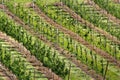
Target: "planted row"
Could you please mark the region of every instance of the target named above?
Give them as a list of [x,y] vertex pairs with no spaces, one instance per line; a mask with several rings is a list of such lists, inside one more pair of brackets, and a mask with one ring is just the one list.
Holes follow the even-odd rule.
[[[44,35],[50,40],[53,42],[54,42],[60,45],[60,46],[74,54],[77,58],[79,60],[80,60],[91,68],[95,70],[102,75],[105,76],[106,71],[106,67],[110,67],[116,69],[114,65],[114,68],[112,64],[107,65],[107,61],[101,57],[95,54],[95,53],[88,49],[87,48],[76,41],[70,38],[71,37],[67,35],[57,29],[56,29],[52,26],[47,23],[41,18],[36,14],[34,12],[24,8],[25,9],[20,8],[23,6],[18,6],[20,7],[14,10],[17,10],[21,12],[17,12],[19,13],[17,14],[14,12],[17,16],[18,15],[20,17],[22,16],[21,20],[22,18],[23,22],[24,20],[26,24],[30,24],[31,28],[32,28],[37,32],[38,32]],[[111,80],[114,76],[119,77],[119,73],[117,73],[109,69],[108,70],[108,71],[106,75],[108,80],[111,75]],[[23,14],[23,13],[27,12],[26,13],[27,14]],[[29,15],[26,15],[28,14],[27,11],[28,13],[29,11]],[[112,73],[112,77],[111,74],[111,72]]]
[[70,13],[68,13],[57,7],[53,5],[46,5],[46,7],[42,7],[42,4],[41,6],[40,1],[37,1],[36,3],[39,7],[40,9],[41,7],[45,10],[42,10],[51,18],[55,21],[60,24],[64,27],[76,33],[91,44],[96,46],[101,49],[105,51],[116,58],[116,59],[120,60],[120,54],[119,56],[120,50],[120,46],[109,40],[104,36],[100,34],[88,27],[84,24],[83,24],[72,18],[69,14]]
[[[24,59],[22,55],[20,55],[20,53],[11,48],[10,45],[7,44],[7,42],[5,42],[2,40],[0,40],[0,61],[10,70],[19,78],[17,79],[23,80],[21,79],[27,80],[31,80],[35,79],[40,80],[40,79],[47,80],[47,79],[43,77],[43,76],[40,72],[36,71],[36,69],[28,62],[27,62],[25,58]],[[34,76],[35,75],[37,76]]]
[[[7,33],[9,35],[16,39],[20,42],[22,42],[25,47],[29,50],[30,50],[30,52],[34,55],[42,62],[43,62],[44,66],[46,66],[52,69],[54,72],[62,77],[63,77],[68,74],[68,70],[69,69],[65,68],[65,63],[62,59],[61,61],[55,54],[57,53],[55,51],[51,51],[51,48],[46,45],[41,41],[32,36],[25,31],[27,30],[24,30],[21,26],[17,25],[12,21],[8,18],[6,17],[8,16],[2,15],[0,17],[0,24],[1,22],[0,26],[0,30]],[[2,27],[5,26],[7,27]],[[59,66],[61,67],[58,67]]]
[[[12,21],[4,16],[4,18],[2,15],[1,20],[1,22],[2,26],[0,26],[0,30],[4,31],[5,32],[9,35],[10,35],[16,39],[20,42],[22,42],[25,47],[35,56],[36,56],[36,58],[42,62],[43,62],[44,66],[46,66],[52,69],[52,71],[53,71],[57,74],[61,76],[63,79],[67,80],[69,75],[71,74],[72,75],[68,78],[73,79],[77,78],[80,79],[86,79],[90,80],[91,78],[91,77],[87,75],[82,71],[78,68],[72,63],[65,58],[60,55],[59,54],[59,53],[50,47],[49,47],[40,40],[35,37],[34,37],[30,34],[23,28],[20,26],[16,24]],[[69,67],[70,63],[72,67],[71,66],[71,70],[70,72],[68,71]],[[7,25],[7,27],[3,28],[1,27],[4,26]],[[8,23],[2,23],[2,21],[6,22]],[[73,71],[77,70],[76,71],[76,72]],[[17,35],[14,35],[15,34]]]
[[[120,4],[118,3],[113,2],[116,1],[114,0],[94,0],[94,2],[100,6],[102,8],[106,10],[108,11],[106,12],[108,12],[114,16],[115,16],[120,19],[120,13],[119,15],[120,11]],[[115,0],[117,1],[119,1],[119,0]]]
[[[118,34],[120,34],[120,30],[119,26],[110,21],[109,21],[108,17],[104,16],[104,15],[99,13],[98,10],[95,9],[94,6],[88,4],[83,2],[84,3],[79,4],[79,3],[68,4],[70,3],[63,3],[67,5],[78,14],[83,18],[86,20],[87,20],[92,23],[96,26],[104,30],[114,36],[118,38],[119,39],[120,39],[120,35]],[[104,1],[99,1],[102,2],[104,3]],[[71,1],[73,0],[69,0]]]

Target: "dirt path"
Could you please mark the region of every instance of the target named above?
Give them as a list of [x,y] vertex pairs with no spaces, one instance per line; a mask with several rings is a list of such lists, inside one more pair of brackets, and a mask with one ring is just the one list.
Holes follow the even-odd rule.
[[[41,40],[45,42],[48,46],[52,47],[56,50],[61,54],[63,55],[70,60],[75,64],[77,65],[77,67],[81,68],[84,72],[92,77],[96,80],[103,80],[103,77],[99,75],[93,70],[87,67],[88,66],[84,64],[78,60],[73,56],[71,55],[72,54],[62,48],[58,46],[58,45],[53,43],[48,40],[47,39],[47,38],[42,35],[39,34],[33,31],[29,26],[23,24],[25,23],[21,21],[18,17],[14,15],[14,18],[13,19],[20,24],[28,31],[33,35],[37,37]],[[10,14],[9,16],[13,15],[14,14]]]
[[0,61],[0,76],[7,80],[18,80],[16,76],[4,66],[3,65]]
[[97,11],[98,9],[99,13],[103,14],[108,17],[110,21],[111,21],[111,20],[119,25],[120,25],[120,19],[117,18],[109,13],[105,10],[99,7],[94,1],[90,0],[88,0],[89,4],[95,7]]
[[95,26],[91,23],[81,18],[81,17],[68,7],[62,3],[56,3],[55,6],[57,6],[61,8],[65,11],[69,13],[71,16],[72,17],[77,20],[83,24],[84,24],[88,27],[99,33],[103,35],[107,38],[115,43],[120,44],[120,41],[115,37],[111,35],[105,31]]
[[106,59],[108,59],[106,60],[112,63],[120,68],[120,61],[117,60],[113,57],[104,51],[90,44],[83,39],[77,34],[71,31],[56,23],[42,12],[36,5],[34,5],[34,9],[40,16],[44,18],[44,20],[47,20],[45,21],[52,25],[56,28],[60,30],[66,34],[70,35],[72,39],[73,39],[79,42],[84,45],[91,50],[96,52],[96,53],[100,55]]

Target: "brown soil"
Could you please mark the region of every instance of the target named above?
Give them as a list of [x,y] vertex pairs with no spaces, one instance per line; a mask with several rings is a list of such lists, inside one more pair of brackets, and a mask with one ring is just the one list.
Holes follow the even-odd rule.
[[56,3],[55,6],[57,6],[61,8],[65,11],[69,13],[71,16],[72,17],[77,20],[83,24],[84,24],[88,27],[99,33],[107,38],[115,43],[120,44],[120,41],[115,37],[111,35],[105,31],[95,26],[91,23],[83,19],[77,14],[72,10],[61,2],[62,3]]
[[16,76],[7,68],[4,66],[3,65],[0,61],[0,76],[5,78],[7,80],[18,80]]

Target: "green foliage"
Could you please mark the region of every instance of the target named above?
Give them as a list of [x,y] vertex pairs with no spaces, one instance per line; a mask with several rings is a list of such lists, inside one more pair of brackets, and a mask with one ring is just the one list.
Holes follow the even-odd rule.
[[[56,73],[62,77],[66,77],[64,76],[68,74],[68,72],[67,67],[66,69],[63,65],[66,64],[56,56],[54,57],[52,54],[55,52],[48,49],[51,49],[41,41],[27,33],[26,30],[24,30],[21,26],[17,25],[12,21],[5,16],[3,15],[1,15],[0,18],[0,23],[2,23],[0,26],[0,30],[7,33],[7,34],[11,36],[20,42],[22,42],[25,47],[29,50],[30,50],[31,53],[36,56],[39,60],[43,62],[44,65],[50,68]],[[64,67],[57,67],[59,66],[63,66]],[[47,59],[51,59],[52,60],[47,60]],[[45,56],[47,55],[49,54],[49,56]],[[7,27],[2,27],[5,26]]]
[[114,16],[115,16],[120,19],[120,13],[119,15],[120,11],[120,4],[115,3],[111,0],[94,0],[95,4],[96,3],[102,8],[106,10],[111,14]]
[[[0,41],[0,61],[10,70],[19,78],[17,79],[24,80],[33,80],[33,73],[34,75],[33,71],[36,70],[32,67],[34,66],[29,65],[31,64],[27,62],[26,59],[25,59],[16,51],[15,51],[9,47],[5,47],[6,44],[2,41]],[[43,77],[40,75],[41,74],[40,72],[39,76],[39,77]],[[28,68],[33,68],[33,70],[32,70]]]

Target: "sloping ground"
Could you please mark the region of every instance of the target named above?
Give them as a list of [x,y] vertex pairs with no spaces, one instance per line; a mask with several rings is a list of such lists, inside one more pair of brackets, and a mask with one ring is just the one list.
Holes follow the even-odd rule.
[[[13,15],[12,14],[10,15],[10,13],[8,12],[8,15],[11,16],[11,18],[15,19],[19,23],[20,22],[19,19],[14,16],[14,15]],[[77,72],[79,73],[80,70],[74,67],[74,65],[72,64],[71,71],[74,71],[74,69],[77,69]],[[31,30],[28,29],[29,27],[27,27],[24,25],[24,26],[28,31],[30,31],[31,34],[34,32],[31,32]],[[78,77],[82,78],[82,75],[81,76],[78,74],[79,76]],[[71,75],[74,75],[73,72],[71,72]],[[67,61],[66,64],[70,63]],[[87,76],[86,78],[90,79]],[[84,73],[81,73],[81,74],[84,74]],[[77,77],[77,74],[76,74],[76,77]],[[83,77],[83,80],[85,77]],[[9,11],[7,9],[6,10]],[[24,24],[24,23],[23,23]],[[40,37],[40,36],[39,36]],[[60,56],[59,56],[60,57]],[[66,60],[65,61],[66,61]]]
[[[51,69],[44,67],[41,62],[37,60],[34,56],[31,55],[30,51],[29,51],[24,47],[22,46],[24,45],[19,44],[19,43],[12,39],[9,39],[11,38],[4,35],[1,36],[4,36],[3,39],[5,38],[9,43],[15,47],[15,51],[16,50],[23,53],[20,53],[26,58],[28,62],[30,62],[32,66],[34,66],[37,70],[38,71],[39,71],[44,74],[45,74],[48,79],[61,80],[61,78],[59,77],[51,71]],[[11,17],[13,17],[12,15]],[[43,78],[45,78],[44,76]],[[9,13],[9,15],[10,15],[10,14]],[[18,22],[19,22],[19,21],[18,20]],[[14,28],[13,27],[13,29],[14,29]],[[39,78],[39,77],[38,76],[38,78]]]
[[[95,73],[96,72],[90,69],[87,66],[81,63],[80,61],[76,60],[74,57],[72,57],[72,55],[67,51],[64,50],[65,50],[58,46],[58,45],[53,43],[53,42],[50,42],[47,38],[42,35],[39,34],[35,32],[29,26],[26,25],[25,27],[24,22],[21,21],[18,17],[14,16],[14,18],[13,19],[16,20],[19,24],[23,25],[25,29],[26,28],[30,33],[39,38],[42,40],[48,45],[55,48],[54,49],[58,50],[59,53],[63,54],[64,56],[73,61],[72,62],[77,65],[77,67],[79,67],[88,74],[94,77],[93,78],[96,78],[97,80],[101,80],[103,78],[100,75],[98,75]],[[9,14],[8,15],[12,16],[13,14],[11,13],[11,15]],[[8,11],[8,10],[6,9]],[[93,74],[95,74],[93,75]],[[10,12],[9,12],[10,13]],[[69,54],[68,53],[69,53]]]
[[[67,13],[65,9],[67,8],[62,9],[64,8],[63,7],[66,5],[62,6],[60,7],[62,8],[57,8],[56,6],[52,5],[47,5],[47,7],[45,8],[42,7],[41,4],[38,3],[40,2],[36,3],[41,9],[45,9],[42,11],[46,13],[46,15],[47,15],[55,21],[64,27],[72,31],[73,32],[78,34],[82,38],[91,44],[103,50],[111,55],[117,59],[120,60],[120,55],[116,53],[120,53],[119,46],[119,40],[118,40],[109,34],[105,32],[105,31],[98,28],[96,30],[96,26],[95,26],[92,24],[88,22],[87,22],[79,17],[79,16],[76,15],[76,17],[73,13],[75,12],[73,11],[72,11],[67,7],[68,12]],[[74,16],[74,18],[72,18],[71,17],[70,15],[69,17],[69,13],[73,14]],[[81,21],[78,21],[74,19],[75,18],[79,19]]]
[[90,4],[92,4],[100,13],[105,15],[105,16],[109,17],[109,20],[111,20],[119,25],[120,23],[120,19],[116,18],[116,17],[109,13],[104,9],[102,8],[92,0],[89,0]]
[[[107,32],[112,35],[118,38],[119,40],[120,38],[119,34],[120,34],[119,31],[120,33],[120,30],[119,25],[116,24],[109,20],[109,18],[104,15],[99,13],[99,11],[95,10],[94,6],[91,6],[91,5],[87,3],[84,3],[80,4],[76,3],[74,4],[70,4],[70,8],[73,10],[83,18],[86,20],[87,20],[93,24]],[[68,5],[67,2],[66,5]],[[73,6],[75,7],[72,7]]]
[[[53,73],[48,71],[50,70],[46,69],[44,69],[46,68],[42,66],[38,60],[38,63],[34,56],[31,56],[29,51],[20,44],[18,43],[13,39],[5,34],[1,32],[0,33],[0,38],[2,41],[0,42],[1,46],[1,53],[2,51],[0,58],[1,62],[5,64],[5,66],[9,68],[18,78],[19,79],[34,79],[41,80],[39,79],[45,80],[50,79],[50,77],[48,78],[48,75],[47,78],[44,75],[41,74],[46,74],[46,72],[48,72],[49,76],[51,75],[49,73]],[[9,80],[18,80],[14,77],[16,76],[9,76],[12,78]],[[8,76],[13,74],[7,73],[8,75]],[[25,73],[30,73],[28,74]],[[4,52],[5,50],[5,54]],[[18,59],[18,63],[17,61]],[[8,58],[5,58],[6,57]],[[4,71],[5,73],[5,70]]]
[[[114,0],[108,0],[108,2],[104,0],[93,0],[94,2],[102,8],[106,10],[107,12],[108,13],[109,13],[115,17],[119,19],[120,19],[120,13],[119,15],[120,11],[120,3],[115,3]],[[118,23],[120,23],[119,21]]]
[[[107,43],[110,44],[110,46],[112,46],[112,44],[111,43],[118,45],[119,48],[120,41],[118,40],[113,36],[110,35],[110,34],[106,33],[106,32],[96,27],[90,23],[85,21],[85,20],[84,20],[78,15],[75,12],[68,8],[69,8],[61,3],[55,4],[56,6],[58,6],[63,9],[65,12],[69,13],[74,19],[78,20],[80,22],[83,24],[87,25],[89,27],[95,31],[100,33],[99,36],[93,38],[95,38],[95,40],[92,40],[95,41],[95,43],[100,41],[99,40],[97,40],[97,37],[99,37],[102,38],[104,36],[109,39],[108,40],[106,40],[106,43],[104,43],[104,41],[103,42],[101,41],[100,44],[94,44],[94,43],[92,43],[91,41],[89,41],[90,36],[88,36],[89,38],[88,39],[87,38],[84,39],[90,43],[91,43],[99,48],[100,48],[106,51],[107,52],[109,53],[110,50],[105,49],[106,48],[100,45],[103,43],[103,44],[106,44]],[[92,33],[92,36],[94,35],[97,35],[97,33],[95,34],[95,33]],[[90,34],[90,31],[87,33],[87,35]],[[108,42],[108,40],[111,40],[111,42]],[[119,50],[116,52],[119,53]],[[74,30],[71,31],[76,32]],[[78,34],[81,34],[77,32]],[[92,39],[93,37],[91,37]],[[113,53],[113,52],[110,52]],[[112,42],[112,41],[114,41]],[[80,31],[79,31],[80,32]],[[81,36],[81,35],[80,35]],[[83,37],[83,36],[82,36]],[[101,46],[101,47],[100,47]],[[102,48],[101,47],[102,47]],[[110,47],[109,47],[110,48]],[[118,57],[118,56],[117,57]],[[119,59],[118,59],[119,60]]]
[[[14,17],[12,18],[17,21],[19,23],[24,26],[24,28],[26,28],[30,33],[44,41],[46,43],[48,44],[46,45],[50,45],[50,46],[55,48],[55,49],[59,51],[59,53],[63,54],[64,55],[69,59],[72,60],[73,63],[77,65],[77,67],[79,67],[89,75],[90,75],[94,78],[98,80],[102,80],[102,77],[100,75],[96,74],[96,72],[90,69],[85,65],[81,63],[81,62],[77,60],[73,57],[72,56],[68,51],[66,51],[60,47],[56,44],[55,46],[54,43],[53,43],[48,40],[46,40],[48,39],[43,36],[34,32],[33,30],[29,28],[30,27],[26,25],[25,27],[24,23],[24,22],[21,21],[18,17],[14,16],[13,15],[13,14],[9,12],[8,16],[9,15]],[[6,9],[5,9],[5,10],[9,11]],[[19,46],[20,45],[16,44],[17,45]],[[18,46],[16,46],[16,47],[17,47]],[[23,51],[24,51],[24,50],[23,49]],[[68,55],[68,53],[69,53],[69,54]],[[26,58],[27,58],[27,57],[26,56]]]
[[[50,21],[50,20],[49,19],[49,21]],[[31,23],[31,25],[32,25],[32,24]],[[47,25],[47,27],[48,27],[48,26]],[[46,32],[46,34],[47,34],[47,33]]]
[[[24,1],[19,0],[14,0],[13,3],[11,0],[11,3],[7,3],[8,8],[14,13],[11,13],[6,6],[0,4],[0,7],[8,16],[4,19],[5,16],[1,15],[1,21],[0,30],[11,36],[17,40],[19,41],[12,40],[7,36],[2,33],[1,34],[1,38],[5,40],[6,41],[5,45],[12,45],[15,50],[21,53],[22,56],[34,67],[35,67],[36,71],[45,74],[42,78],[42,79],[47,77],[48,79],[59,80],[65,79],[66,80],[70,80],[68,79],[75,80],[90,80],[94,79],[97,80],[101,80],[106,78],[108,80],[113,80],[111,79],[119,80],[120,76],[120,68],[119,55],[114,55],[113,50],[114,52],[114,48],[116,53],[120,52],[118,47],[116,51],[116,47],[111,49],[112,56],[107,53],[106,48],[105,51],[102,47],[103,50],[99,49],[96,45],[88,43],[86,38],[80,36],[79,33],[74,32],[74,30],[70,30],[63,26],[70,26],[61,24],[62,22],[59,23],[60,18],[57,22],[57,18],[55,21],[52,17],[48,18],[48,13],[44,12],[46,6],[49,13],[49,7],[43,4],[50,4],[50,6],[54,6],[51,3],[58,7],[59,5],[60,9],[56,8],[54,9],[58,10],[62,10],[69,14],[66,15],[70,15],[75,19],[83,24],[88,26],[88,27],[93,29],[94,31],[99,32],[99,35],[103,35],[106,39],[106,36],[109,41],[110,46],[113,46],[113,45],[110,44],[116,44],[114,46],[115,46],[119,47],[119,40],[108,33],[107,33],[101,29],[93,27],[97,27],[90,23],[88,22],[87,22],[71,10],[65,5],[61,4],[55,4],[55,2],[59,2],[59,0],[55,0],[49,1],[51,0],[42,1],[40,5],[42,5],[42,7],[38,7],[39,5],[38,6],[32,3],[32,5],[28,6],[31,1],[23,0]],[[27,6],[32,8],[20,7],[23,5],[17,3],[21,2],[27,3],[26,7]],[[67,2],[66,0],[62,1],[65,3],[70,4],[71,1]],[[74,4],[78,1],[72,1],[71,5],[72,4]],[[38,80],[39,77],[34,75],[34,77]],[[17,76],[21,79],[22,79],[22,74],[21,76]],[[77,2],[79,3],[83,3],[82,2],[81,0]],[[89,8],[92,5],[87,3],[87,6],[90,5]],[[15,6],[14,6],[10,4],[12,3],[13,5],[15,1]],[[9,47],[7,47],[7,49],[12,49]],[[2,23],[2,19],[5,22]],[[6,27],[6,25],[6,21],[8,25]],[[51,16],[56,14],[53,13]],[[112,21],[115,22],[114,18]],[[2,63],[6,64],[4,61]],[[43,64],[40,62],[42,60]],[[54,64],[50,65],[52,64],[50,63],[56,63]],[[69,18],[67,19],[71,19],[73,18]],[[9,56],[11,55],[5,54]],[[25,63],[24,60],[23,63]],[[18,25],[20,24],[21,26]],[[2,45],[4,44],[3,42]],[[23,45],[20,44],[22,43]],[[8,51],[10,50],[5,50]],[[90,65],[88,64],[91,63]]]
[[[120,68],[120,64],[119,60],[118,62],[116,61],[118,60],[116,60],[109,55],[107,54],[109,53],[106,53],[103,51],[94,46],[91,45],[84,40],[79,36],[71,31],[66,29],[60,25],[56,23],[51,19],[45,15],[45,14],[41,12],[37,6],[35,8],[36,10],[34,11],[38,11],[39,14],[49,23],[55,27],[59,29],[64,32],[64,33],[69,35],[74,39],[81,43],[90,49],[95,51],[95,52],[99,54],[111,62],[112,62],[116,64],[116,63],[117,62],[117,64]],[[115,62],[114,62],[114,61],[115,61]]]
[[[40,11],[38,9],[35,11]],[[51,20],[48,20],[49,23]],[[46,18],[45,18],[43,19],[48,19]],[[40,12],[39,14],[41,14]],[[42,16],[43,16],[43,15],[42,14]]]
[[[120,41],[115,37],[111,35],[103,30],[99,28],[98,28],[91,23],[81,18],[80,16],[70,9],[68,9],[70,8],[66,6],[62,3],[56,3],[55,6],[59,6],[61,8],[65,11],[67,12],[75,19],[86,25],[88,27],[89,27],[95,31],[98,32],[106,37],[110,40],[118,44],[120,44]],[[101,12],[101,11],[100,10],[100,12]]]
[[[35,56],[32,56],[29,50],[26,49],[23,45],[18,43],[18,42],[13,39],[12,39],[8,36],[4,34],[1,32],[0,31],[1,35],[0,38],[4,40],[9,43],[13,48],[14,46],[14,49],[21,53],[21,56],[22,54],[24,58],[25,57],[27,61],[31,63],[31,65],[35,67],[35,69],[44,74],[45,74],[45,77],[49,79],[60,80],[61,80],[58,76],[53,73],[49,68],[44,67],[42,63],[35,58]],[[2,37],[1,38],[1,36],[2,36]]]

